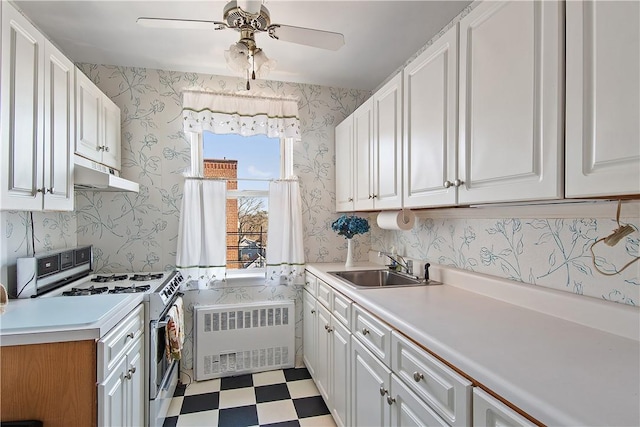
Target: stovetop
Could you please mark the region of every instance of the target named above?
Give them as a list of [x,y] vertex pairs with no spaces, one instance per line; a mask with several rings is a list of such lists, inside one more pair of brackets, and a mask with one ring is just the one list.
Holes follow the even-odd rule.
[[101,274],[95,274],[66,287],[58,294],[64,296],[75,296],[105,294],[142,293],[151,293],[157,291],[168,277],[172,274],[168,272],[155,272],[153,273],[135,273]]

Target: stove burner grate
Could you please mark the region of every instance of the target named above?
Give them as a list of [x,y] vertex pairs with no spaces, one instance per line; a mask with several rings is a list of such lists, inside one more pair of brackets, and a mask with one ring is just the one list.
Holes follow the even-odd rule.
[[149,274],[135,274],[130,277],[130,280],[135,281],[146,281],[153,280],[162,279],[164,275],[163,273],[159,273],[155,274],[147,273]]
[[148,291],[150,289],[150,285],[140,285],[138,286],[134,286],[126,287],[116,286],[112,289],[108,292],[114,294],[129,293],[140,293]]
[[92,287],[81,289],[83,288],[73,288],[70,290],[62,293],[63,296],[80,296],[93,295],[105,293],[109,292],[108,287],[98,287],[90,286]]
[[120,281],[128,279],[128,275],[125,274],[121,275],[117,275],[113,274],[109,276],[99,276],[101,275],[96,276],[91,279],[92,282],[106,283],[107,282]]

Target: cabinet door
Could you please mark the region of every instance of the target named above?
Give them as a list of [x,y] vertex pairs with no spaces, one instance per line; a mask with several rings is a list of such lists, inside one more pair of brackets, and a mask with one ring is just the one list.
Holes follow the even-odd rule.
[[527,427],[536,425],[487,393],[475,387],[473,393],[473,426],[499,427]]
[[390,419],[390,408],[386,399],[389,393],[391,371],[361,344],[353,335],[351,341],[352,350],[351,381],[351,424],[355,426],[388,426]]
[[374,124],[373,155],[374,161],[372,175],[372,186],[374,205],[375,209],[402,208],[402,73],[399,73],[373,95]]
[[331,347],[330,332],[331,322],[330,313],[326,308],[317,303],[317,353],[316,366],[314,380],[319,391],[327,403],[331,405],[330,386],[330,363]]
[[316,300],[306,289],[303,293],[303,359],[306,366],[312,377],[316,377],[317,343],[317,317]]
[[353,113],[354,139],[354,159],[353,164],[355,168],[354,175],[354,210],[360,210],[373,209],[373,190],[371,180],[373,155],[372,151],[373,143],[373,99],[371,98],[364,103]]
[[128,371],[127,357],[122,357],[120,361],[110,376],[103,382],[98,385],[98,426],[102,426],[106,427],[113,426],[127,426],[127,391],[128,381],[125,377]]
[[353,117],[349,116],[335,128],[335,156],[336,179],[335,183],[336,189],[336,212],[346,212],[354,210],[353,186],[354,178],[353,155]]
[[144,371],[145,367],[144,362],[144,343],[141,335],[127,354],[127,372],[126,376],[127,384],[127,425],[132,427],[145,425],[145,390]]
[[120,171],[121,167],[121,120],[119,107],[105,95],[103,93],[101,101],[102,117],[103,123],[102,132],[103,136],[102,143],[103,148],[102,159],[102,163]]
[[640,5],[638,1],[578,2],[569,1],[566,5],[567,34],[566,39],[567,50],[566,63],[567,85],[566,112],[566,197],[581,197],[640,194],[640,119]]
[[453,205],[457,202],[457,187],[453,184],[457,178],[457,85],[458,27],[452,28],[407,66],[404,71],[404,127],[405,131],[404,148],[404,206],[412,208],[419,207]]
[[419,427],[448,427],[449,425],[430,407],[393,375],[391,381],[391,393],[388,402],[391,407],[391,426],[398,427],[412,426]]
[[45,71],[44,86],[45,92],[44,125],[44,186],[45,190],[44,205],[44,210],[65,210],[70,211],[74,209],[73,168],[73,152],[75,144],[75,65],[48,41],[45,46]]
[[331,344],[330,387],[331,403],[330,410],[335,422],[339,426],[347,426],[351,425],[350,418],[350,406],[349,402],[350,398],[350,362],[351,354],[350,335],[349,330],[332,316],[332,324],[330,336]]
[[464,182],[459,189],[458,198],[460,204],[559,198],[563,196],[562,174],[563,130],[562,113],[563,77],[563,2],[525,1],[492,2],[481,3],[460,22],[460,70],[459,171]]
[[98,162],[102,162],[102,142],[100,124],[102,111],[101,110],[101,99],[104,95],[97,87],[86,75],[79,70],[76,70],[76,141],[75,152],[91,160]]
[[7,2],[3,1],[0,6],[2,10],[1,85],[1,153],[2,171],[0,178],[0,209],[41,210],[43,201],[42,185],[43,169],[43,139],[44,79],[44,36]]

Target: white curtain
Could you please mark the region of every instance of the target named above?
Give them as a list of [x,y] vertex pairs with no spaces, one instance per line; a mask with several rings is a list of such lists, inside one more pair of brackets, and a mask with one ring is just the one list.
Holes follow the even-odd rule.
[[304,280],[304,258],[302,212],[302,207],[299,184],[296,180],[271,181],[269,191],[269,204],[267,250],[267,283],[272,285],[285,284],[302,284]]
[[270,137],[300,138],[300,128],[298,116],[298,106],[296,100],[242,96],[240,95],[188,90],[183,92],[183,111],[184,131],[201,133],[206,130],[218,134],[238,134],[244,136],[250,136],[264,134]]
[[186,178],[179,225],[176,267],[180,270],[187,281],[198,281],[198,289],[205,289],[211,280],[220,280],[224,279],[226,263],[226,181],[192,179]]

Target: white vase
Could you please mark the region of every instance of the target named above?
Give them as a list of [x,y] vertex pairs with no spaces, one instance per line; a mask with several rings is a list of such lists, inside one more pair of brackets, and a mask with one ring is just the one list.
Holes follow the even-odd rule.
[[345,267],[353,267],[354,265],[354,259],[353,244],[352,239],[346,239],[347,241],[347,255],[345,265]]

